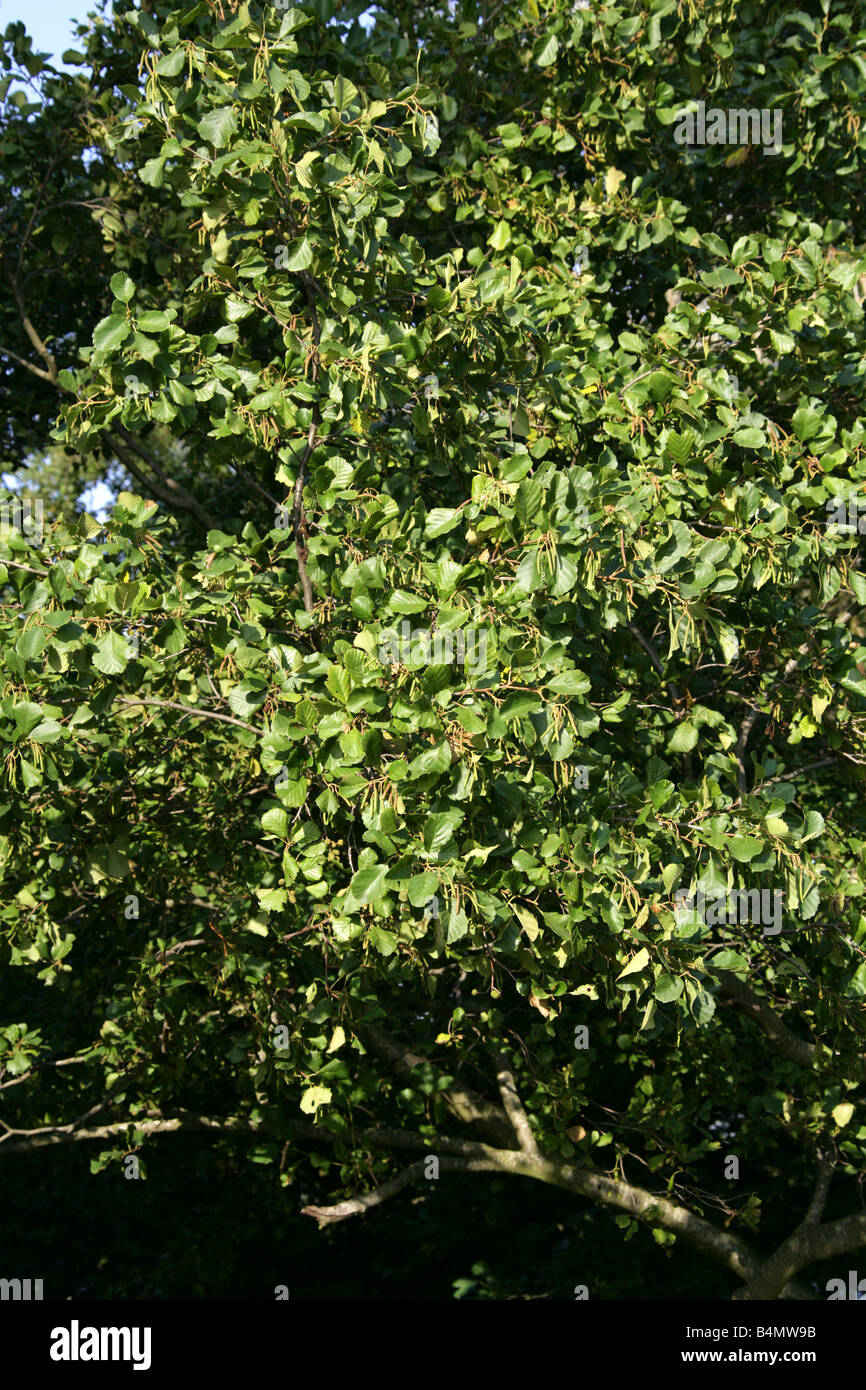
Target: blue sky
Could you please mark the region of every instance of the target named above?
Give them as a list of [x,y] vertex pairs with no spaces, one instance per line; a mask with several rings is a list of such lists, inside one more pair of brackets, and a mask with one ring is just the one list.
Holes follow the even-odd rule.
[[18,21],[24,22],[37,50],[50,53],[56,57],[58,67],[60,56],[63,51],[74,46],[73,25],[76,20],[86,19],[88,11],[96,9],[95,0],[0,0],[0,32],[4,31],[7,24]]

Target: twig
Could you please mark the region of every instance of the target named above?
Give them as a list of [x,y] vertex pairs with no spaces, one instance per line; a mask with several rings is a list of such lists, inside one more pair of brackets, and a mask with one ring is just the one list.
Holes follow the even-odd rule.
[[129,705],[150,705],[172,709],[200,718],[210,719],[234,725],[257,734],[261,732],[258,728],[238,719],[211,711],[199,709],[176,702],[163,700],[151,697],[133,697],[117,696],[117,701],[122,704]]

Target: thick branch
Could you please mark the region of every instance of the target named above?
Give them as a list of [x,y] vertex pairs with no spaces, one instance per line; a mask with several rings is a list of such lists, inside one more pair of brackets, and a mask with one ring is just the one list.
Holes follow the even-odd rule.
[[[495,1172],[531,1178],[578,1194],[601,1205],[624,1212],[673,1233],[744,1280],[746,1288],[734,1297],[775,1298],[785,1293],[806,1298],[807,1293],[791,1283],[794,1273],[808,1263],[859,1248],[866,1243],[866,1212],[823,1226],[803,1226],[768,1259],[763,1261],[747,1243],[666,1198],[587,1167],[577,1167],[512,1148],[498,1149],[484,1144],[376,1129],[354,1135],[354,1142],[389,1148],[405,1148],[438,1157],[440,1171]],[[132,1118],[86,1129],[68,1125],[33,1131],[9,1130],[0,1141],[0,1154],[27,1152],[59,1144],[119,1138],[134,1130],[149,1136],[173,1132],[258,1133],[263,1126],[244,1117],[211,1117],[182,1114],[176,1117]],[[327,1207],[308,1207],[303,1210],[323,1224],[365,1212],[398,1193],[426,1171],[425,1157],[420,1159],[370,1193]],[[288,1127],[290,1134],[308,1140],[346,1140],[346,1135],[335,1136],[322,1125],[293,1120]],[[400,1053],[405,1063],[411,1054]]]
[[124,1136],[132,1129],[148,1135],[152,1135],[182,1131],[208,1131],[222,1133],[257,1132],[258,1126],[247,1119],[235,1117],[214,1117],[186,1115],[182,1117],[141,1119],[136,1117],[87,1129],[76,1129],[72,1125],[49,1127],[35,1131],[25,1131],[10,1129],[0,1139],[0,1155],[30,1151],[66,1143],[118,1138]]
[[833,1172],[833,1164],[825,1156],[820,1156],[816,1184],[812,1199],[803,1222],[804,1225],[814,1225],[820,1222],[825,1207]]
[[497,1081],[504,1106],[523,1152],[533,1157],[541,1157],[527,1116],[519,1097],[513,1074],[508,1067],[507,1061],[503,1058],[498,1058]]
[[24,330],[31,343],[46,365],[47,371],[38,374],[43,376],[53,385],[57,385],[58,372],[55,358],[35,329],[29,317],[21,295],[19,287],[14,276],[9,273],[8,278],[16,303]]
[[756,994],[735,975],[726,971],[718,971],[717,976],[727,997],[722,1002],[731,1004],[738,1011],[751,1018],[761,1027],[781,1056],[804,1067],[813,1068],[819,1058],[819,1048],[797,1037],[786,1026],[767,1003]]
[[[121,428],[120,433],[128,443],[129,449],[113,434],[107,431],[102,432],[103,444],[109,452],[118,458],[142,486],[149,489],[171,508],[178,507],[194,516],[206,530],[213,529],[213,520],[190,493],[173,479],[167,476],[152,457],[138,445],[126,431]],[[149,464],[156,474],[156,478],[148,476],[133,458],[130,450]]]
[[[490,1139],[510,1149],[514,1144],[514,1132],[506,1113],[461,1083],[454,1081],[441,1094],[452,1113],[462,1123],[475,1126]],[[427,1059],[411,1052],[380,1027],[367,1025],[358,1029],[363,1042],[384,1061],[400,1079],[409,1080],[415,1067],[424,1066],[433,1071],[438,1071]]]
[[839,1220],[821,1225],[803,1223],[761,1266],[748,1282],[741,1296],[748,1300],[775,1299],[797,1272],[812,1262],[859,1250],[866,1245],[866,1211]]
[[[745,1280],[756,1277],[762,1261],[743,1241],[675,1203],[627,1182],[615,1180],[590,1168],[580,1168],[513,1149],[496,1149],[483,1144],[465,1144],[461,1156],[439,1158],[441,1171],[490,1171],[532,1178],[574,1192],[602,1205],[617,1209],[671,1231]],[[320,1220],[338,1219],[364,1211],[366,1206],[339,1203],[337,1208],[319,1208],[306,1211]],[[402,1173],[392,1192],[400,1191],[425,1169],[420,1160]],[[420,1141],[429,1153],[435,1154],[442,1141],[432,1139]],[[377,1190],[381,1201],[393,1193],[385,1186]],[[326,1215],[337,1209],[340,1215]]]

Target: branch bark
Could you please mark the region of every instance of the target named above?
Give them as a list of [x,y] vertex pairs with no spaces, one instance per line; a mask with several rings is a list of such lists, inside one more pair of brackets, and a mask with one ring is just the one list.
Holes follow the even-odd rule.
[[37,332],[30,319],[15,276],[8,272],[7,276],[18,309],[22,325],[27,336],[33,346],[46,365],[46,370],[34,372],[47,380],[53,385],[57,386],[58,371],[55,358]]
[[818,1224],[821,1219],[826,1203],[833,1171],[833,1164],[823,1154],[819,1159],[818,1173],[814,1193],[805,1217],[803,1224],[808,1225]]
[[747,1300],[775,1300],[797,1272],[812,1262],[851,1252],[866,1246],[866,1211],[833,1222],[820,1225],[804,1222],[760,1267],[749,1280],[746,1289],[738,1293],[737,1297]]
[[242,1117],[216,1117],[184,1115],[172,1118],[158,1117],[145,1118],[135,1117],[86,1129],[76,1129],[74,1125],[49,1127],[35,1131],[18,1130],[7,1127],[7,1131],[0,1139],[0,1156],[13,1153],[28,1152],[65,1143],[75,1143],[117,1138],[127,1134],[131,1128],[147,1135],[203,1130],[220,1133],[257,1133],[259,1126]]
[[176,710],[188,715],[227,723],[258,734],[263,732],[254,726],[230,716],[211,711],[188,706],[178,702],[168,701],[152,697],[135,697],[116,696],[118,703],[130,706],[149,705]]
[[766,1034],[777,1051],[781,1056],[806,1068],[814,1068],[821,1052],[818,1047],[799,1038],[791,1032],[769,1005],[734,974],[721,970],[716,973],[727,996],[722,1002],[729,1003],[742,1014],[753,1019]]
[[[178,507],[194,516],[206,530],[214,529],[214,522],[210,515],[184,487],[165,474],[157,462],[122,426],[118,432],[126,442],[122,443],[115,435],[107,430],[101,433],[103,444],[110,454],[118,458],[141,485],[150,490],[171,508]],[[148,476],[133,458],[131,450],[149,465],[157,477]]]
[[[763,1258],[746,1242],[665,1197],[588,1167],[579,1167],[512,1148],[498,1149],[486,1144],[377,1129],[355,1134],[354,1143],[371,1143],[373,1147],[416,1150],[438,1157],[440,1171],[495,1172],[530,1178],[564,1189],[672,1232],[744,1281],[745,1287],[735,1293],[734,1298],[809,1297],[808,1291],[793,1283],[793,1276],[808,1263],[857,1249],[866,1243],[866,1212],[824,1225],[802,1225],[770,1258]],[[33,1151],[59,1144],[120,1138],[133,1129],[149,1136],[179,1132],[206,1131],[218,1134],[258,1134],[268,1125],[245,1117],[216,1117],[185,1114],[169,1118],[151,1114],[84,1129],[69,1125],[30,1131],[10,1130],[0,1139],[0,1155]],[[328,1207],[309,1206],[303,1210],[322,1225],[366,1212],[398,1193],[425,1172],[425,1158],[419,1159],[372,1191]],[[322,1125],[293,1120],[287,1127],[293,1137],[315,1141],[346,1141],[346,1135],[333,1135]]]
[[[441,1094],[452,1114],[461,1122],[475,1127],[494,1142],[511,1149],[515,1143],[514,1130],[506,1113],[461,1083],[454,1081]],[[422,1065],[442,1075],[429,1061],[406,1048],[379,1026],[359,1025],[357,1031],[365,1045],[378,1055],[398,1077],[408,1081],[414,1069]]]
[[532,1157],[539,1158],[540,1153],[526,1113],[520,1100],[513,1074],[504,1058],[500,1057],[498,1061],[497,1082],[504,1107],[518,1140],[521,1150]]

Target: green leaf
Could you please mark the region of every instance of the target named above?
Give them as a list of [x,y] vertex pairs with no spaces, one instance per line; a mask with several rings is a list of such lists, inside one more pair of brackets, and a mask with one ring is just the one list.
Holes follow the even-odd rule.
[[101,320],[93,331],[93,345],[99,351],[110,351],[123,343],[132,331],[131,325],[125,317],[118,314],[113,314]]
[[125,637],[113,631],[108,631],[96,642],[96,650],[92,660],[94,666],[107,675],[116,675],[122,673],[126,668],[130,655],[129,645]]
[[397,938],[394,933],[374,923],[370,928],[368,936],[371,943],[379,953],[387,957],[396,952]]
[[164,55],[157,64],[157,72],[162,76],[172,77],[178,75],[184,67],[186,60],[186,49],[178,48],[171,52]]
[[29,736],[30,732],[39,724],[43,717],[43,711],[41,706],[31,702],[21,702],[13,705],[11,711],[16,727],[16,737],[20,739]]
[[438,882],[436,875],[428,872],[411,877],[408,883],[408,895],[411,905],[416,908],[423,908],[437,892]]
[[246,719],[264,704],[267,694],[267,688],[259,678],[251,678],[243,681],[232,689],[228,696],[228,702],[232,711],[238,718]]
[[616,978],[618,980],[625,978],[631,975],[639,973],[646,969],[649,964],[650,957],[647,948],[641,948],[632,958]]
[[456,830],[464,818],[464,813],[457,808],[446,812],[436,813],[427,819],[424,826],[423,839],[425,850],[431,854],[438,853],[451,841]]
[[307,269],[313,262],[313,250],[312,245],[308,237],[304,236],[290,244],[284,265],[290,272],[298,272]]
[[819,411],[808,407],[801,407],[794,412],[791,422],[794,432],[799,440],[804,441],[814,437],[823,431],[824,418]]
[[134,283],[126,273],[120,272],[112,276],[110,283],[112,291],[116,299],[120,300],[126,304],[133,298],[135,291],[135,287]]
[[46,718],[35,727],[29,735],[29,741],[41,744],[57,742],[62,732],[62,727],[54,718]]
[[435,508],[427,515],[424,534],[428,538],[434,538],[449,532],[459,523],[461,515],[461,508]]
[[167,330],[171,325],[171,320],[164,311],[146,311],[137,318],[137,328],[144,332],[153,332]]
[[591,689],[591,681],[581,671],[571,670],[562,673],[548,682],[548,689],[556,693],[571,696],[580,696],[586,694]]
[[675,729],[667,743],[667,751],[674,753],[682,753],[691,751],[695,746],[698,740],[698,730],[690,721],[682,721]]
[[533,50],[533,57],[536,64],[543,68],[552,65],[555,61],[559,52],[559,41],[557,35],[552,33],[539,39]]
[[727,846],[733,858],[738,862],[744,863],[749,862],[764,849],[761,841],[754,837],[743,835],[733,837],[726,841]]
[[683,991],[683,980],[669,974],[663,974],[658,977],[653,990],[654,997],[661,1003],[670,1003],[679,998]]
[[440,773],[450,768],[452,758],[450,744],[446,740],[431,748],[427,749],[412,760],[409,765],[408,776],[413,778],[434,773]]
[[372,902],[381,897],[384,891],[389,872],[387,864],[379,864],[360,869],[354,874],[349,886],[350,893],[356,904],[363,905]]
[[237,121],[232,107],[222,107],[210,111],[198,124],[199,133],[217,149],[224,147],[238,130]]
[[289,829],[289,822],[287,812],[281,808],[271,808],[265,812],[261,819],[261,823],[264,830],[284,840],[288,839]]
[[754,449],[760,448],[766,445],[767,439],[764,433],[758,428],[752,426],[748,426],[735,431],[733,438],[734,443],[743,447]]

